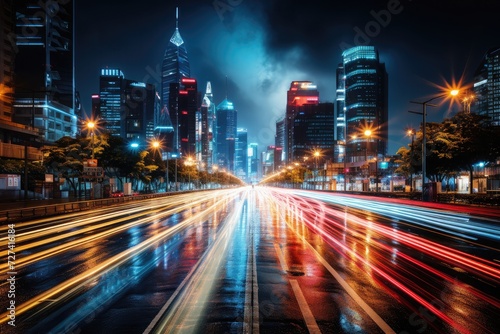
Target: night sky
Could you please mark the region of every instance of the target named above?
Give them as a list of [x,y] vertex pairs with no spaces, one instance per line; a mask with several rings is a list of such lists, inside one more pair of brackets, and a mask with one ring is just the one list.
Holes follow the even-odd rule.
[[[198,80],[198,89],[203,92],[207,81],[211,81],[216,105],[226,97],[233,101],[238,112],[238,126],[247,128],[249,142],[258,142],[261,149],[274,143],[275,122],[284,115],[287,91],[292,80],[310,80],[317,83],[321,102],[334,102],[336,88],[335,71],[341,59],[342,50],[350,46],[369,44],[378,48],[381,61],[385,63],[389,77],[389,154],[394,154],[398,148],[408,143],[404,130],[409,126],[418,127],[422,117],[407,112],[411,110],[420,111],[421,106],[408,102],[423,100],[439,93],[439,87],[464,78],[464,83],[470,84],[474,73],[484,55],[490,48],[500,46],[500,3],[496,0],[455,1],[443,0],[332,1],[325,3],[321,1],[272,0],[266,1],[244,0],[140,1],[86,0],[76,2],[76,83],[85,111],[89,113],[91,105],[91,94],[99,92],[99,68],[120,68],[128,79],[154,83],[160,90],[160,70],[164,52],[170,38],[175,29],[175,6],[179,6],[179,30],[187,48],[191,69],[191,76]],[[443,103],[441,107],[429,110],[428,121],[438,121],[459,110],[459,106]]]

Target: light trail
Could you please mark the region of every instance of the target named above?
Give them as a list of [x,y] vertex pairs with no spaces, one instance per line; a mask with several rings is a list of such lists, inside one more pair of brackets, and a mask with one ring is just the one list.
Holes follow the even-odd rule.
[[[144,252],[153,248],[189,227],[204,221],[211,217],[213,213],[226,207],[228,203],[232,201],[238,196],[239,192],[232,190],[218,192],[215,198],[212,192],[212,196],[206,195],[200,197],[213,203],[198,212],[191,214],[175,225],[167,228],[112,257],[57,285],[21,304],[16,306],[16,317],[29,311],[33,311],[31,317],[53,307],[57,304],[64,303],[72,298],[82,291],[93,285],[98,278],[111,272]],[[7,317],[8,313],[4,312],[0,317],[0,324],[7,322],[9,318]],[[188,204],[187,202],[185,207],[192,207],[196,202],[192,195]],[[141,224],[147,222],[148,220],[145,218],[135,224]],[[81,321],[88,315],[80,314]],[[149,221],[155,218],[149,217]],[[131,222],[131,226],[135,225]]]
[[[457,213],[449,211],[438,210],[433,207],[421,207],[409,204],[405,201],[398,202],[394,200],[379,198],[366,199],[365,197],[344,196],[340,196],[333,194],[329,194],[301,191],[294,191],[295,195],[318,199],[326,202],[374,212],[384,216],[397,217],[402,220],[437,230],[464,238],[475,240],[479,237],[489,238],[495,241],[500,241],[500,225],[485,224],[475,221],[473,217],[467,213]],[[498,222],[498,216],[496,220],[491,218],[485,219],[494,222]],[[478,210],[471,210],[471,212],[478,212]],[[447,209],[451,206],[445,206]]]
[[[229,249],[229,245],[233,238],[236,227],[241,217],[242,213],[243,204],[248,194],[246,190],[240,198],[237,205],[226,220],[223,227],[215,241],[206,252],[195,267],[196,269],[186,286],[174,301],[166,302],[171,308],[164,314],[162,315],[162,319],[155,330],[155,333],[192,333],[196,332],[200,325],[209,300],[211,296],[222,266],[223,261],[226,259]],[[156,324],[152,324],[148,328],[153,328]],[[169,307],[164,307],[163,310],[168,309]],[[145,333],[149,333],[148,329]]]
[[[79,220],[74,220],[61,224],[50,227],[45,227],[40,230],[30,231],[16,235],[16,241],[18,245],[15,252],[22,252],[53,243],[61,242],[66,239],[74,237],[79,237],[74,240],[62,243],[41,251],[31,254],[20,256],[16,263],[18,269],[38,261],[43,260],[87,243],[96,240],[111,236],[124,231],[132,227],[150,223],[155,220],[158,220],[189,209],[194,206],[199,205],[207,201],[215,199],[214,194],[210,195],[202,193],[194,198],[191,194],[189,199],[182,197],[174,200],[170,197],[166,198],[162,201],[155,200],[153,203],[147,203],[138,208],[126,209],[121,210],[117,213],[99,214]],[[7,260],[0,264],[0,271],[6,270],[8,265]],[[39,239],[39,241],[28,243],[28,240]],[[106,229],[101,232],[95,232],[102,229]],[[116,215],[120,218],[113,219]],[[93,231],[94,234],[86,235]],[[108,229],[116,224],[116,227]],[[102,220],[104,223],[97,223]]]
[[[298,191],[279,189],[260,189],[262,196],[266,196],[266,201],[274,202],[278,211],[285,212],[286,220],[295,226],[299,224],[307,226],[331,245],[339,254],[351,260],[368,275],[383,278],[386,282],[378,281],[391,294],[396,296],[394,289],[399,290],[459,331],[465,333],[469,332],[460,317],[452,317],[431,302],[437,298],[431,292],[429,285],[430,280],[423,278],[437,277],[451,284],[457,284],[456,279],[436,269],[407,253],[402,252],[405,248],[399,247],[396,257],[401,264],[394,264],[394,248],[388,244],[386,240],[438,260],[452,268],[457,267],[474,274],[494,285],[500,281],[500,264],[456,250],[377,222],[376,217],[364,218],[326,206],[324,202],[347,206],[362,210],[366,217],[372,211],[380,215],[391,217],[396,215],[409,225],[415,222],[433,229],[443,230],[435,226],[453,225],[454,229],[445,229],[446,233],[456,235],[471,218],[460,214],[452,214],[448,216],[446,212],[428,212],[424,209],[405,207],[401,209],[395,204],[388,205],[365,200]],[[463,289],[480,300],[500,309],[499,300],[463,283]],[[485,233],[485,227],[470,228],[468,232],[476,237],[483,236],[494,239],[498,237],[495,227],[492,233]],[[473,318],[470,321],[480,326]],[[406,271],[402,268],[415,268]],[[490,332],[486,327],[483,332]]]

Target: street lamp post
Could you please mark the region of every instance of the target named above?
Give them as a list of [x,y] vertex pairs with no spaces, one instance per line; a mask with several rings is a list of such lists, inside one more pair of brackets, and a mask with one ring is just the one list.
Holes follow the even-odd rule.
[[[92,164],[95,164],[94,160],[95,136],[95,132],[94,130],[96,126],[96,123],[92,121],[88,121],[87,124],[87,128],[90,129],[91,141],[91,156]],[[92,179],[91,186],[91,199],[94,199],[95,197],[94,190],[95,192],[94,179]]]
[[367,169],[366,182],[366,190],[369,190],[369,185],[370,181],[369,180],[369,172],[368,153],[368,146],[371,140],[372,132],[370,129],[368,129],[364,131],[364,134],[366,138],[365,153],[365,162],[367,166],[366,171]]
[[411,113],[422,114],[422,200],[425,201],[425,193],[424,189],[426,182],[426,107],[429,106],[436,107],[436,105],[430,103],[430,102],[443,97],[450,95],[454,96],[458,95],[459,91],[455,89],[447,93],[439,95],[425,101],[421,102],[414,101],[410,101],[410,103],[418,104],[422,105],[422,111],[421,113],[410,111]]
[[166,191],[167,193],[170,189],[169,184],[169,153],[167,150],[166,161]]
[[[317,177],[319,172],[318,163],[318,159],[320,155],[320,152],[317,150],[315,150],[313,154],[315,158],[315,163],[316,175]],[[316,190],[316,185],[314,182],[314,187]]]
[[415,130],[413,129],[408,129],[407,134],[411,136],[410,158],[409,160],[410,162],[410,169],[409,167],[410,175],[410,192],[414,191],[413,190],[413,163],[412,165],[413,159],[414,146]]
[[89,121],[88,123],[87,121],[87,127],[90,129],[91,133],[91,159],[94,159],[94,139],[95,135],[94,130],[96,125],[93,121]]

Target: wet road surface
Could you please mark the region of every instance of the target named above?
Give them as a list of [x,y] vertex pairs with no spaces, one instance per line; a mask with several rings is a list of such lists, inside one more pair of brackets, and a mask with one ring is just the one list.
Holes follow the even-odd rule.
[[[16,267],[15,328],[8,324],[9,312],[2,315],[1,333],[311,333],[495,333],[500,326],[498,288],[500,273],[498,246],[498,220],[493,216],[478,216],[406,206],[400,203],[378,203],[355,198],[326,196],[322,194],[249,187],[205,193],[193,193],[70,215],[16,223]],[[0,285],[1,296],[8,296],[9,283]],[[2,271],[6,272],[7,259],[2,257]]]

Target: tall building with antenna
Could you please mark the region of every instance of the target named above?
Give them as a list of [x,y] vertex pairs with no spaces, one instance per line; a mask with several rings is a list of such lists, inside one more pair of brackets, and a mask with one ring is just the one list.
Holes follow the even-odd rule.
[[178,118],[178,111],[177,94],[182,78],[190,78],[190,67],[186,48],[179,31],[179,11],[176,7],[176,25],[175,30],[170,39],[164,54],[162,65],[161,80],[161,100],[162,106],[160,114],[155,125],[155,129],[157,133],[163,133],[170,132],[173,126],[173,139],[174,143],[166,143],[173,148],[178,148],[180,144],[178,140],[178,129],[179,125],[176,121]]
[[200,123],[201,156],[202,166],[207,170],[211,170],[214,161],[215,137],[215,111],[216,107],[213,98],[211,83],[212,82],[208,81],[206,87],[200,110],[201,124]]

